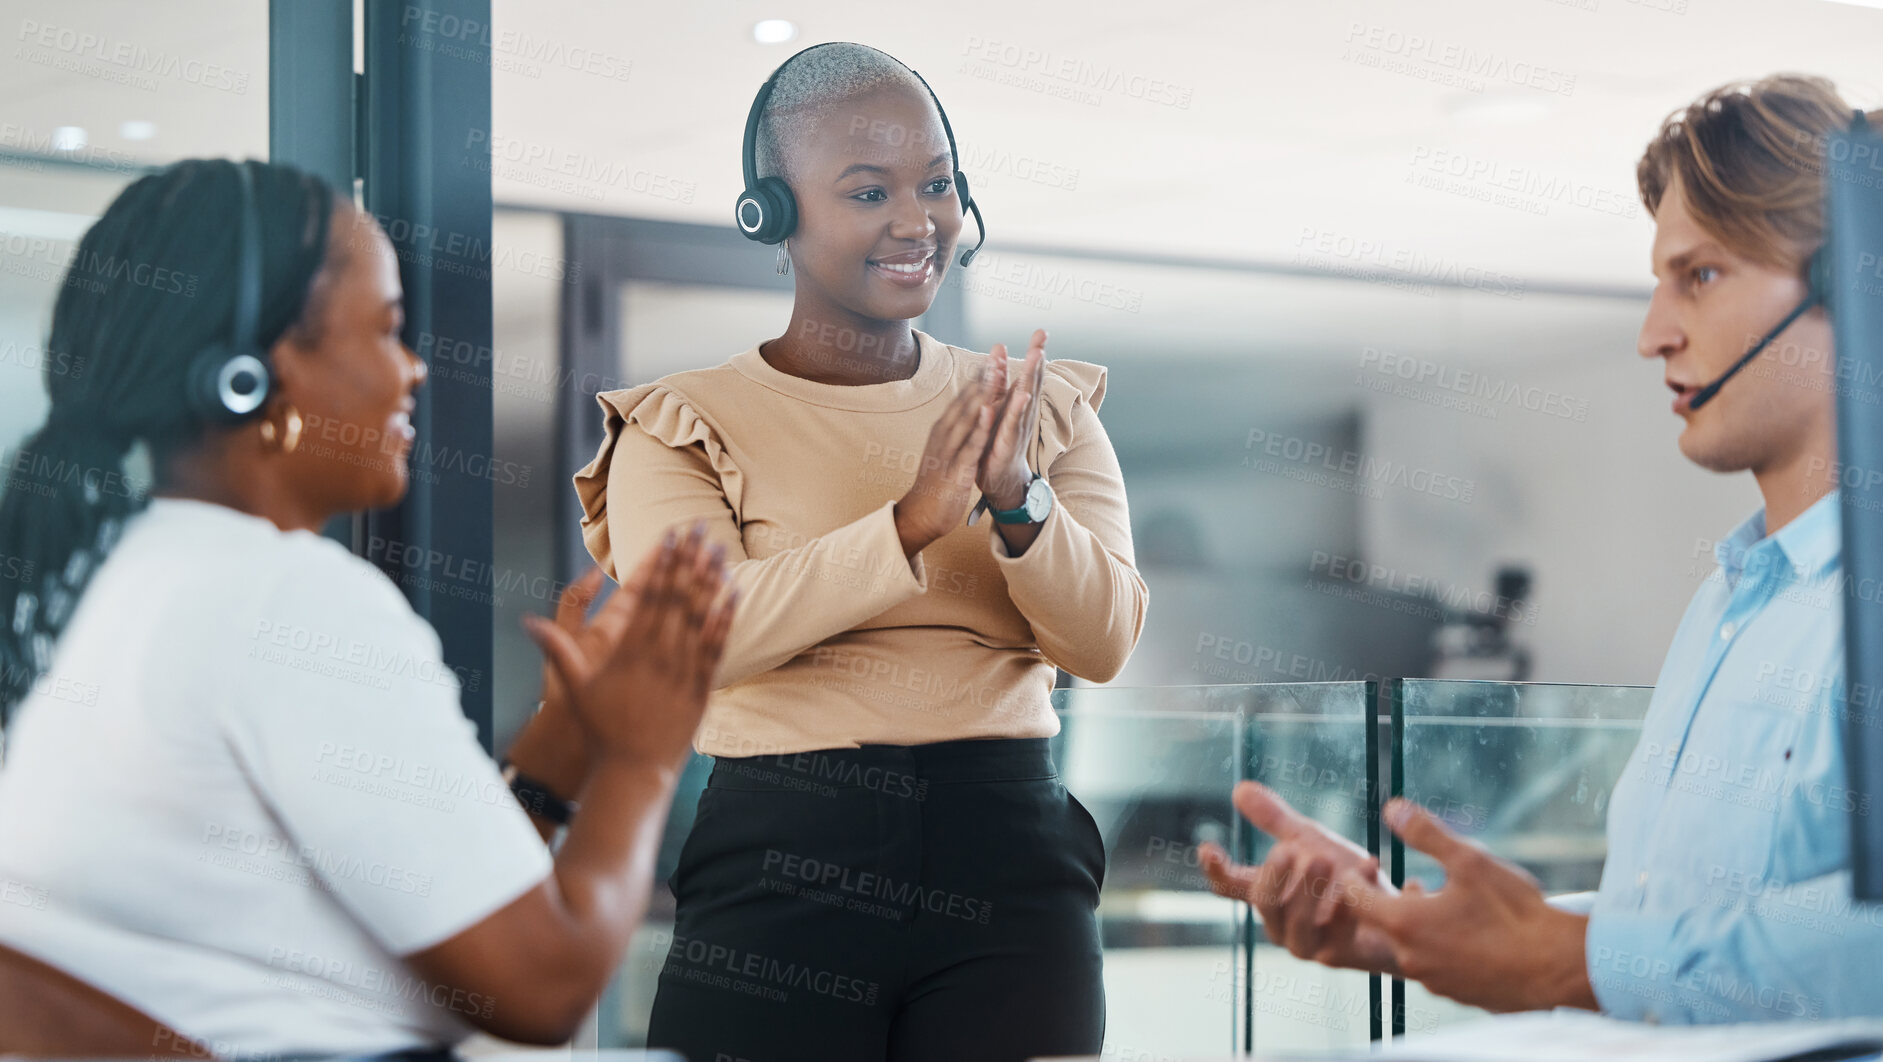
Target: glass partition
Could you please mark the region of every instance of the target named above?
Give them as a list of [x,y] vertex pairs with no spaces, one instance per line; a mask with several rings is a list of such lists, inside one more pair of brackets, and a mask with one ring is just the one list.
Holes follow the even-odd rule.
[[[1389,684],[1393,729],[1391,791],[1417,801],[1453,829],[1527,869],[1551,895],[1596,889],[1605,857],[1608,798],[1635,745],[1652,692],[1652,687],[1397,679]],[[1431,995],[1418,986],[1394,982],[1394,1031],[1420,1031],[1484,1013]],[[1393,840],[1390,845],[1393,880],[1399,884],[1410,878],[1435,887],[1444,877],[1434,860]]]
[[1243,914],[1234,903],[1211,894],[1199,866],[1198,847],[1210,839],[1234,851],[1241,837],[1229,794],[1241,772],[1249,694],[1244,686],[1178,688],[1084,688],[1055,690],[1054,701],[1062,726],[1052,745],[1062,781],[1091,813],[1106,843],[1107,863],[1099,910],[1107,1007],[1105,1058],[1147,1058],[1222,1054],[1231,1047],[1242,982],[1238,958]]
[[[1274,843],[1236,815],[1229,797],[1237,781],[1250,778],[1274,789],[1300,812],[1372,851],[1382,851],[1379,781],[1433,811],[1452,828],[1528,869],[1552,895],[1596,888],[1604,856],[1608,796],[1636,742],[1652,688],[1402,679],[1388,683],[1389,716],[1380,716],[1376,682],[1060,689],[1053,696],[1062,727],[1052,746],[1061,777],[1097,821],[1108,851],[1100,908],[1108,1007],[1105,1058],[1179,1057],[1237,1051],[1302,1054],[1353,1049],[1390,1032],[1423,1031],[1478,1013],[1395,981],[1389,1010],[1380,979],[1299,960],[1269,943],[1252,908],[1211,894],[1197,854],[1203,841],[1221,842],[1243,862],[1260,862]],[[597,1046],[639,1047],[672,928],[672,896],[663,887],[597,1017]],[[669,875],[712,761],[696,756],[681,782],[658,873]],[[1443,874],[1432,860],[1389,842],[1383,854],[1397,884],[1413,877],[1436,887]]]
[[[1328,683],[1268,684],[1245,686],[1248,742],[1241,775],[1271,787],[1297,811],[1371,851],[1378,851],[1377,779],[1382,776],[1376,709],[1379,687],[1372,680]],[[1247,974],[1237,1026],[1243,1047],[1263,1054],[1355,1049],[1382,1035],[1379,978],[1353,970],[1334,970],[1296,957],[1270,943],[1252,908],[1242,907],[1247,928]],[[1240,822],[1246,844],[1237,857],[1251,863],[1266,858],[1274,841]]]

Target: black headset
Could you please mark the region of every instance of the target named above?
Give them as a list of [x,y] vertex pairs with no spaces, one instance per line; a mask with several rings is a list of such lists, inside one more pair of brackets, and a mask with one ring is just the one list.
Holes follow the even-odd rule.
[[245,419],[260,409],[269,394],[271,379],[266,352],[260,348],[257,333],[262,280],[261,271],[260,225],[253,180],[248,163],[236,162],[241,194],[241,217],[238,241],[238,272],[233,320],[228,339],[204,349],[192,362],[186,384],[187,402],[201,420],[212,423],[230,423]]
[[[758,177],[755,156],[759,122],[778,78],[791,61],[811,50],[842,42],[827,42],[804,49],[785,60],[762,85],[752,105],[744,130],[742,160],[744,187],[735,207],[735,223],[746,238],[765,244],[776,244],[790,236],[795,229],[797,218],[795,199],[787,183],[779,176]],[[940,117],[954,167],[953,182],[964,213],[973,212],[980,238],[975,246],[961,254],[959,264],[966,268],[985,241],[985,226],[978,206],[973,199],[966,177],[959,168],[959,153],[946,113],[932,89],[919,73],[905,66],[929,94]]]
[[[1802,315],[1818,305],[1829,307],[1834,283],[1828,240],[1809,257],[1805,271],[1808,292],[1800,302],[1727,370],[1714,380],[1696,391],[1688,404],[1689,411],[1697,410],[1716,396],[1724,384],[1744,368]],[[1867,130],[1867,117],[1860,108],[1854,111],[1849,130],[1852,134]]]

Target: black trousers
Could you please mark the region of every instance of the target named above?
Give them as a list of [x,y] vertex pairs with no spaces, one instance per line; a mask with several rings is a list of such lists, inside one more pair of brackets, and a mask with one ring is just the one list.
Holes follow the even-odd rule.
[[1099,1053],[1105,1014],[1096,908],[1106,860],[1097,825],[1058,780],[1045,739],[1001,739],[717,759],[670,884],[677,898],[676,926],[654,1000],[648,1046],[680,1050],[692,1062],[1016,1062],[1036,1056]]

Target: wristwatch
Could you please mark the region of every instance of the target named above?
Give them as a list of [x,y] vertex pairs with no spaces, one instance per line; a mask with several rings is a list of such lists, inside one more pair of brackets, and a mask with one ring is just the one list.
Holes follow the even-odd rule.
[[579,808],[577,802],[560,799],[542,782],[522,772],[513,764],[506,762],[501,767],[502,779],[525,810],[559,826],[566,826],[573,818]]
[[1006,511],[989,505],[989,512],[997,522],[1005,524],[1035,524],[1043,522],[1051,512],[1054,502],[1054,496],[1046,478],[1036,472],[1027,487],[1021,506]]

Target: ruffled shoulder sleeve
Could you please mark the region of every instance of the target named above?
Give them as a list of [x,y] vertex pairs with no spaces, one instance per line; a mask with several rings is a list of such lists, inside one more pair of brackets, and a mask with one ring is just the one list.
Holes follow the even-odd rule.
[[[597,563],[612,575],[615,571],[609,534],[607,488],[615,452],[629,426],[674,450],[687,451],[711,468],[735,517],[742,519],[743,476],[727,452],[717,431],[686,397],[666,384],[655,383],[595,395],[603,413],[603,438],[595,458],[574,475],[573,482],[583,510],[581,526],[585,544]],[[630,505],[634,499],[620,499]]]
[[1054,461],[1071,447],[1075,440],[1074,419],[1076,407],[1083,403],[1094,413],[1102,402],[1107,386],[1107,370],[1104,366],[1073,360],[1052,360],[1047,362],[1041,387],[1041,408],[1039,412],[1039,449],[1033,468],[1050,469]]

